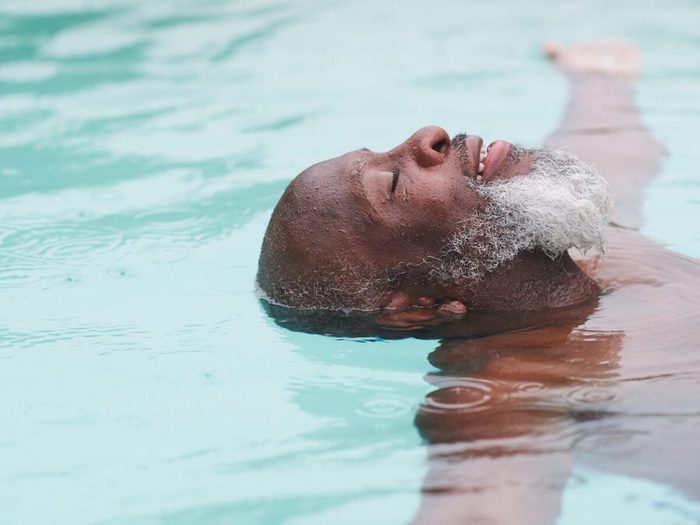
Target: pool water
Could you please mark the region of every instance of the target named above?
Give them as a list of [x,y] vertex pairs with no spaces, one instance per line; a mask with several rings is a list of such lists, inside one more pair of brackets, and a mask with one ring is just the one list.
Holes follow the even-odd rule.
[[[566,84],[541,57],[538,46],[546,38],[572,40],[613,35],[638,43],[646,59],[638,93],[645,121],[668,150],[660,176],[646,189],[644,232],[678,252],[700,258],[698,150],[700,11],[695,1],[460,2],[402,2],[400,7],[372,1],[189,1],[6,0],[0,3],[0,384],[0,505],[3,525],[57,524],[305,524],[406,523],[416,511],[427,466],[426,450],[412,422],[418,405],[432,388],[423,377],[434,368],[425,360],[435,342],[337,339],[285,331],[266,318],[253,294],[258,251],[269,214],[290,178],[311,163],[364,146],[377,150],[389,149],[426,123],[535,145],[555,128],[566,101]],[[589,469],[577,465],[564,493],[560,525],[584,523],[689,524],[700,521],[700,506],[659,483]]]

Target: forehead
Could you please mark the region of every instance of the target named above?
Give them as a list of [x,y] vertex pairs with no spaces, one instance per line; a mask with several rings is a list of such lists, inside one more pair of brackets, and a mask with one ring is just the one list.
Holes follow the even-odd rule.
[[327,206],[336,205],[331,207],[346,205],[358,202],[359,177],[368,162],[369,153],[364,151],[354,151],[344,155],[315,164],[306,169],[293,180],[289,187],[288,191],[298,203],[314,203],[314,212],[322,212]]
[[361,195],[359,176],[367,162],[369,153],[362,151],[354,151],[341,156],[314,164],[302,172],[291,182],[283,199],[293,207],[297,220],[328,220],[346,216],[350,213],[355,212],[364,204]]
[[359,174],[369,159],[370,153],[368,150],[356,150],[328,160],[322,161],[311,166],[302,172],[297,178],[301,185],[322,182],[328,182],[332,180],[340,180],[352,177],[355,174]]

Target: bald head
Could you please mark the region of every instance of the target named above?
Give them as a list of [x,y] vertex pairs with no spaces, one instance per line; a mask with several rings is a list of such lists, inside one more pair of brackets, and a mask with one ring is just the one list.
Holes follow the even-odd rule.
[[304,308],[330,308],[360,305],[355,295],[362,292],[361,284],[371,279],[372,268],[366,266],[367,253],[373,231],[371,216],[366,212],[361,193],[356,191],[356,173],[362,169],[362,159],[355,155],[349,155],[310,167],[294,179],[286,189],[272,215],[263,243],[260,259],[258,278],[259,286],[271,300],[281,304]]

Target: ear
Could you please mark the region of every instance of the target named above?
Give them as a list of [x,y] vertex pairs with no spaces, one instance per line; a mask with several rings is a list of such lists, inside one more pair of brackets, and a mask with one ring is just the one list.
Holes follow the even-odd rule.
[[466,313],[466,306],[458,301],[447,299],[438,299],[434,297],[413,295],[402,291],[393,292],[388,303],[375,317],[377,324],[385,328],[396,330],[415,330],[440,324],[447,321],[454,321],[463,318]]

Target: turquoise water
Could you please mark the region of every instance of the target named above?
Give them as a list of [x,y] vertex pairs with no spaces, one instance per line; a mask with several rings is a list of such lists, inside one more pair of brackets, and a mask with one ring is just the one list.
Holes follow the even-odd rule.
[[[425,123],[537,145],[555,127],[566,100],[566,84],[539,55],[539,43],[546,38],[576,39],[613,35],[630,39],[642,48],[646,61],[638,92],[645,120],[669,151],[660,176],[647,190],[644,231],[679,252],[700,257],[698,162],[700,11],[693,0],[669,2],[489,2],[403,2],[400,10],[374,2],[247,2],[7,1],[0,2],[0,400],[0,503],[3,524],[224,524],[405,523],[414,513],[427,463],[425,449],[412,423],[416,409],[431,387],[422,377],[432,369],[425,357],[435,346],[429,341],[353,341],[287,332],[266,319],[253,294],[258,249],[270,211],[289,179],[309,164],[366,145],[377,151],[392,147]],[[598,523],[620,523],[620,515],[638,524],[697,523],[700,507],[663,486],[579,467],[565,491],[561,525],[584,523],[582,514]]]

